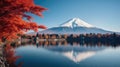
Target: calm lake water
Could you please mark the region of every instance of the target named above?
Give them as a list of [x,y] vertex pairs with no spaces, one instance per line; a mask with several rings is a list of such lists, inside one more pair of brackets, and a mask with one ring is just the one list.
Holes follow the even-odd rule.
[[15,48],[16,53],[14,54],[17,56],[22,56],[18,59],[17,60],[15,64],[16,64],[16,65],[21,62],[22,62],[22,67],[120,67],[120,47],[118,46],[114,47],[109,45],[93,45],[95,44],[90,45],[82,44],[84,45],[72,44],[74,45],[69,44],[55,45],[47,45],[31,44],[27,44],[25,45],[21,45]]

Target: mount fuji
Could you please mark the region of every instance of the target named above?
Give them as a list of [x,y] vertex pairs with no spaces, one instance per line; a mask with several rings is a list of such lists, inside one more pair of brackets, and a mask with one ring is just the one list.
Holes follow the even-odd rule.
[[112,31],[102,30],[104,29],[98,28],[96,27],[90,24],[89,24],[82,20],[78,18],[75,18],[71,19],[66,22],[62,24],[61,23],[59,27],[55,27],[44,30],[39,32],[41,34],[80,34],[93,33],[99,33],[103,34],[108,33],[114,33]]

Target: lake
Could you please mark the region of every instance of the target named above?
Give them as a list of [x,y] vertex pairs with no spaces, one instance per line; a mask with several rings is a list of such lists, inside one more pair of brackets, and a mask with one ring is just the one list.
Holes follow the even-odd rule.
[[23,44],[16,46],[14,46],[15,52],[15,56],[20,56],[20,58],[16,60],[15,64],[18,65],[20,63],[21,63],[21,67],[120,67],[120,46],[118,45],[112,45],[112,46],[109,44],[84,44],[72,43],[74,44],[64,43],[66,42],[62,43],[58,42],[59,43],[49,43],[49,44],[45,42],[43,43],[45,44],[41,44],[39,41],[38,43],[34,44],[36,43],[31,43]]

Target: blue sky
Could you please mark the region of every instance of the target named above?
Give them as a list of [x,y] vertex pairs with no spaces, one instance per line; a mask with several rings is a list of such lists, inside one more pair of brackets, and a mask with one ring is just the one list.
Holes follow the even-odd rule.
[[120,0],[34,0],[37,5],[40,5],[48,9],[47,11],[43,12],[43,14],[44,18],[39,18],[39,17],[34,15],[33,18],[34,16],[34,21],[38,23],[39,24],[43,24],[47,26],[49,28],[58,26],[63,23],[72,18],[77,17],[78,17],[88,23],[100,28],[113,31],[117,31],[120,32]]

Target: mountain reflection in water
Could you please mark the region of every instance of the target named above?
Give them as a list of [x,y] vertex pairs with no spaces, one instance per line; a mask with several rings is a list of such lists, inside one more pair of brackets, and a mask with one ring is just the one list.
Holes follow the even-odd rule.
[[[85,60],[89,59],[93,60],[91,59],[92,57],[94,61],[95,60],[94,58],[98,57],[95,55],[97,55],[102,51],[104,51],[110,47],[113,48],[118,48],[119,46],[119,44],[110,44],[108,43],[104,44],[98,43],[94,44],[90,43],[83,43],[81,44],[76,42],[72,42],[72,44],[67,42],[68,41],[40,41],[36,43],[37,42],[31,41],[27,41],[25,42],[14,43],[10,45],[16,50],[16,54],[14,54],[22,57],[16,60],[16,66],[19,62],[23,62],[22,67],[50,67],[48,66],[57,67],[55,66],[60,67],[77,67],[84,66],[89,67],[90,64],[88,64],[93,62],[89,62],[87,61]],[[86,64],[80,64],[84,62],[85,62],[86,61]],[[99,58],[101,58],[100,56],[98,59],[100,62],[100,59]],[[109,59],[103,59],[106,61]],[[94,67],[96,66],[92,66],[90,67]],[[96,62],[95,62],[96,64],[98,63]],[[28,64],[31,63],[31,65]],[[106,63],[105,66],[107,66]],[[76,63],[78,64],[73,64]],[[102,67],[104,67],[103,65]],[[102,53],[101,54],[102,56]],[[86,66],[87,65],[89,66]]]
[[104,46],[98,47],[97,46],[93,48],[94,47],[89,46],[85,47],[87,46],[76,45],[72,45],[68,44],[69,45],[64,45],[52,46],[48,46],[42,47],[50,51],[61,54],[62,55],[75,62],[76,63],[77,63],[90,57],[94,56],[96,52],[106,49],[105,48]]
[[76,63],[88,58],[94,55],[96,53],[93,51],[84,52],[80,53],[82,52],[77,53],[72,51],[68,52],[61,53],[63,54],[63,55],[75,62],[76,62]]

